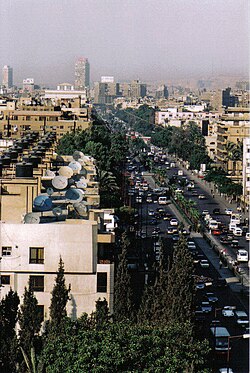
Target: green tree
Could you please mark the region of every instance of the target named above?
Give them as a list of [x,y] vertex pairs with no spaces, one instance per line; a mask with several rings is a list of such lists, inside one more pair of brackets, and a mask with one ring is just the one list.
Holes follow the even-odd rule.
[[15,329],[18,315],[18,308],[20,301],[18,296],[16,292],[11,289],[2,300],[0,304],[0,341],[3,341],[0,344],[0,371],[5,372],[14,372],[15,370],[16,353],[17,347],[17,342],[16,333]]
[[110,319],[108,304],[107,300],[105,298],[102,300],[99,298],[96,302],[96,310],[92,316],[94,320],[95,326],[97,329],[101,329],[102,328],[107,327],[108,323],[109,323]]
[[51,324],[56,327],[58,326],[67,315],[66,306],[69,299],[70,288],[70,284],[68,288],[67,288],[65,283],[64,268],[64,264],[61,257],[60,257],[58,269],[54,287],[53,286],[52,295],[50,309],[50,316]]
[[24,371],[26,370],[25,356],[30,356],[32,348],[39,351],[40,349],[40,341],[39,332],[41,328],[42,318],[41,314],[38,311],[38,302],[35,296],[30,282],[29,283],[28,289],[25,287],[23,302],[18,313],[19,328],[19,346],[21,351],[20,358],[21,363],[20,366],[20,371]]
[[174,251],[173,261],[172,266],[168,273],[168,279],[167,290],[169,301],[167,305],[167,309],[168,319],[174,322],[179,322],[181,323],[186,321],[191,320],[192,316],[193,305],[194,299],[194,282],[193,277],[194,269],[193,260],[191,255],[187,248],[187,244],[185,239],[181,237]]
[[121,239],[121,253],[119,256],[119,260],[116,273],[114,288],[114,312],[113,316],[115,321],[133,320],[134,316],[133,311],[134,311],[133,302],[133,298],[131,284],[131,277],[128,270],[128,263],[126,258],[129,247],[131,243],[130,239],[127,233],[123,233]]

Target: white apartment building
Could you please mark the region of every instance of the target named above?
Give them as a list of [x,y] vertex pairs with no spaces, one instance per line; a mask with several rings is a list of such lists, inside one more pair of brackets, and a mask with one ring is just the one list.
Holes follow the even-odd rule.
[[243,139],[243,204],[249,207],[250,203],[250,138],[247,138]]

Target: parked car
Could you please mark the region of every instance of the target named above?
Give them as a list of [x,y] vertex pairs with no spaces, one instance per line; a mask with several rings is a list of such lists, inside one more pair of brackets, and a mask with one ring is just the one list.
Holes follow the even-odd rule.
[[203,259],[201,260],[200,261],[200,266],[203,268],[209,268],[210,265],[209,264],[208,260],[204,259]]
[[250,239],[250,232],[247,232],[245,238],[246,236],[246,240],[249,241]]
[[246,312],[245,311],[237,310],[239,311],[235,311],[236,320],[237,324],[243,327],[247,327],[249,324],[249,318]]
[[208,313],[212,312],[212,307],[209,302],[207,302],[203,301],[201,304],[201,309],[204,313]]
[[177,219],[173,218],[170,220],[170,225],[173,226],[178,226],[179,223]]

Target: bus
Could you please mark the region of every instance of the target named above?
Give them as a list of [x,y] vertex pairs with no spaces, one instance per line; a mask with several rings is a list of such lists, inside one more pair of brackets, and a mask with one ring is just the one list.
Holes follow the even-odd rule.
[[214,326],[210,328],[210,330],[212,334],[213,342],[213,346],[216,353],[227,353],[228,351],[229,339],[230,335],[226,327],[223,327],[215,325]]

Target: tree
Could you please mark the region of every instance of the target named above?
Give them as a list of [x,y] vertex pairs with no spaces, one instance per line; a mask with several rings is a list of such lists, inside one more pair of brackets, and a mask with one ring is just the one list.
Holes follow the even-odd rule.
[[169,299],[168,303],[167,308],[168,319],[174,322],[183,322],[191,320],[193,307],[194,287],[194,282],[193,277],[194,269],[193,260],[191,255],[187,248],[187,244],[185,239],[181,237],[174,251],[173,262],[172,266],[168,274],[168,278],[167,291]]
[[25,364],[23,359],[25,359],[25,355],[29,357],[31,353],[31,349],[40,350],[40,341],[39,332],[41,328],[42,317],[37,308],[38,302],[34,294],[31,283],[29,282],[28,290],[25,286],[23,302],[18,313],[19,328],[19,344],[22,354],[20,358],[21,362],[20,370],[25,372]]
[[51,294],[52,294],[50,309],[50,314],[51,324],[56,327],[60,325],[61,321],[67,316],[66,306],[69,299],[70,288],[70,284],[68,288],[67,288],[65,284],[64,269],[64,264],[61,257],[60,257],[58,269],[54,287]]
[[167,327],[152,327],[148,325],[134,325],[130,323],[123,322],[119,323],[110,323],[106,329],[94,329],[78,328],[74,332],[74,325],[67,320],[64,321],[64,332],[56,336],[54,341],[47,344],[44,350],[44,357],[46,364],[46,373],[66,372],[77,373],[80,371],[85,372],[162,372],[170,373],[177,372],[193,373],[201,371],[205,373],[206,357],[209,351],[207,341],[199,342],[193,339],[192,330],[189,323],[176,323]]
[[15,372],[15,366],[17,346],[17,342],[16,333],[15,329],[18,315],[18,308],[20,301],[17,293],[11,289],[8,293],[2,300],[0,304],[0,341],[5,342],[0,344],[0,370],[3,372]]
[[128,271],[127,261],[126,257],[128,248],[130,244],[130,240],[127,234],[123,232],[121,239],[121,248],[122,252],[119,256],[119,260],[117,269],[116,274],[114,288],[114,312],[113,316],[115,321],[131,320],[134,317],[133,312],[134,307],[133,307],[131,283],[131,277]]
[[99,298],[96,302],[96,310],[92,316],[94,319],[96,328],[99,329],[106,327],[108,324],[110,319],[109,312],[108,304],[106,299],[102,300]]

